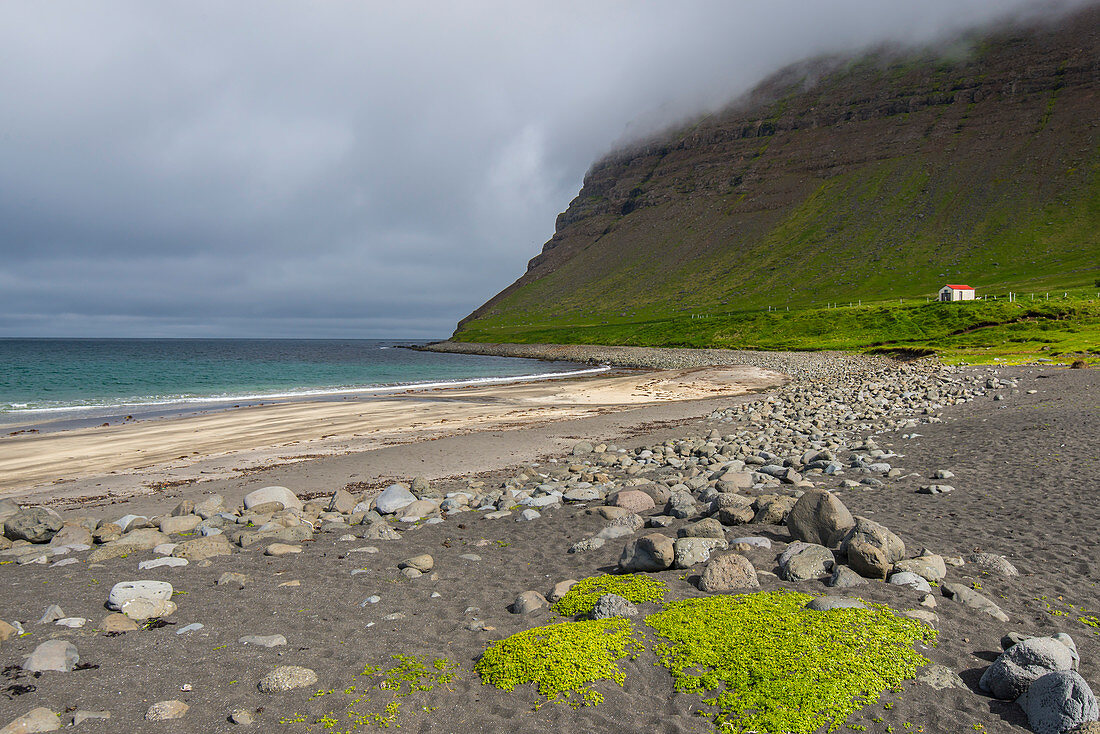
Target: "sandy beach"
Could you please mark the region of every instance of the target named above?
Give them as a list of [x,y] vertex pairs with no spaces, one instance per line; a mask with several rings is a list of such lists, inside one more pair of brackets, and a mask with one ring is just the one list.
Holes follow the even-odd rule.
[[[0,620],[18,620],[30,634],[0,643],[0,664],[8,666],[0,702],[0,725],[41,706],[72,720],[74,713],[110,711],[110,719],[83,719],[79,731],[369,731],[384,722],[417,732],[606,731],[706,732],[715,730],[699,695],[677,691],[651,651],[619,663],[625,682],[596,681],[603,702],[578,708],[542,701],[529,683],[508,692],[483,684],[472,668],[489,645],[521,631],[564,620],[546,607],[520,615],[509,610],[520,593],[531,590],[547,596],[558,582],[617,571],[623,550],[646,532],[676,537],[703,522],[714,472],[728,457],[706,457],[705,444],[729,435],[751,455],[786,444],[811,417],[837,447],[838,475],[799,469],[814,487],[829,490],[853,512],[886,526],[904,541],[908,558],[927,550],[949,560],[946,581],[930,593],[872,580],[851,589],[832,589],[821,578],[786,582],[775,559],[793,540],[787,526],[752,521],[724,527],[726,538],[757,537],[772,547],[741,549],[758,572],[760,590],[842,595],[887,605],[898,614],[924,609],[940,637],[921,653],[959,678],[942,688],[918,677],[846,720],[867,732],[1029,732],[1021,708],[981,691],[978,679],[1001,651],[1000,638],[1009,631],[1033,636],[1069,632],[1079,652],[1082,678],[1097,685],[1100,638],[1084,620],[1100,613],[1100,595],[1094,582],[1100,551],[1093,535],[1100,516],[1088,492],[1100,466],[1096,453],[1100,372],[1049,368],[916,373],[874,369],[859,381],[840,369],[831,381],[804,380],[760,394],[646,404],[519,427],[476,430],[435,440],[306,460],[127,497],[99,498],[80,508],[54,497],[66,517],[116,518],[130,512],[164,516],[181,501],[224,496],[226,508],[237,508],[246,492],[278,484],[323,504],[339,488],[370,499],[384,482],[431,475],[431,497],[463,492],[485,497],[506,487],[600,487],[601,500],[546,504],[531,521],[474,510],[443,515],[441,523],[383,522],[391,528],[325,520],[288,555],[267,555],[263,541],[182,566],[138,570],[138,563],[160,557],[150,549],[97,561],[78,550],[37,563],[9,562],[0,568]],[[113,584],[136,578],[169,581],[179,608],[159,625],[122,634],[104,634],[105,600]],[[683,484],[698,486],[693,512],[673,518],[662,501],[639,515],[648,526],[584,552],[569,552],[610,525],[601,510],[629,487],[659,498]],[[453,676],[429,690],[395,699],[365,667],[393,668],[396,654],[455,666]],[[17,668],[22,660],[47,639],[70,640],[88,668],[33,677]],[[666,601],[701,598],[699,565],[644,574],[667,585]],[[256,683],[279,665],[302,666],[316,672],[316,683],[284,693],[261,693]],[[1006,613],[1006,623],[942,595],[948,581],[976,590]],[[926,413],[884,397],[926,380],[943,405]],[[774,494],[795,496],[808,488],[758,475],[756,486],[737,491],[750,500]],[[869,436],[895,472],[860,472],[852,462]],[[827,394],[865,395],[866,407],[835,426]],[[181,720],[165,722],[145,719],[152,703],[177,699],[190,707]],[[50,603],[89,622],[77,630],[37,622]],[[1019,576],[1003,576],[969,560],[974,552],[997,553],[1019,569]],[[431,554],[435,567],[411,579],[397,566],[417,554]],[[269,648],[239,642],[248,635],[284,635],[287,644]],[[649,464],[643,452],[678,446],[686,449]],[[917,490],[937,482],[954,486],[948,494],[922,494]],[[30,557],[28,546],[3,560]],[[950,471],[953,479],[933,480],[936,471]],[[355,726],[356,714],[379,717]],[[255,724],[231,723],[242,712]],[[642,616],[661,607],[639,603]],[[620,456],[639,459],[624,468]]]
[[[304,460],[360,453],[388,446],[418,443],[471,433],[521,428],[665,404],[719,397],[733,397],[782,384],[786,378],[779,373],[754,367],[695,367],[674,370],[618,372],[614,374],[487,386],[414,390],[380,396],[349,396],[342,400],[279,402],[200,415],[108,424],[98,427],[39,433],[15,432],[0,438],[0,498],[41,496],[54,499],[109,495],[114,498],[150,494],[159,486],[240,476],[242,472]],[[517,460],[560,449],[563,445],[544,440]],[[430,479],[454,471],[445,457],[435,469],[423,468]],[[639,424],[653,420],[642,412],[632,418]],[[478,468],[495,468],[493,462]]]

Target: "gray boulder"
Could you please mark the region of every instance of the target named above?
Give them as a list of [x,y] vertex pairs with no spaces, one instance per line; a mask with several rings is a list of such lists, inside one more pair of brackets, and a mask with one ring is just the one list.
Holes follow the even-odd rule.
[[383,492],[379,494],[375,500],[375,507],[380,514],[393,514],[413,503],[417,499],[405,486],[395,483],[386,488]]
[[349,492],[342,489],[338,489],[330,496],[329,501],[326,506],[327,511],[332,512],[338,512],[346,514],[351,513],[357,504],[356,498]]
[[675,560],[675,551],[673,539],[658,533],[650,533],[639,538],[626,546],[619,559],[619,565],[623,570],[631,572],[640,571],[659,571],[669,569]]
[[944,583],[941,588],[943,595],[948,598],[984,613],[1002,622],[1009,622],[1009,617],[992,601],[970,588],[956,583]]
[[867,580],[854,571],[846,566],[837,564],[829,579],[825,582],[827,586],[837,588],[849,588],[867,584]]
[[788,515],[786,523],[794,539],[805,542],[830,547],[836,544],[850,530],[855,526],[855,520],[849,511],[838,498],[824,490],[812,489],[807,491],[795,504]]
[[[893,565],[905,557],[905,545],[899,537],[884,526],[865,517],[856,516],[854,525],[844,536],[841,546],[841,553],[849,556],[850,565],[862,574],[874,578],[883,578]],[[878,549],[881,554],[868,550],[867,546]],[[867,567],[868,573],[862,572],[861,567]]]
[[721,523],[717,520],[713,518],[706,518],[694,523],[682,527],[678,532],[678,536],[682,538],[688,538],[690,537],[701,538],[724,539],[725,535],[724,529]]
[[4,536],[13,541],[22,540],[37,544],[48,543],[63,526],[63,522],[60,516],[47,508],[35,506],[23,509],[8,517],[4,522]]
[[995,575],[1007,577],[1013,577],[1018,576],[1018,571],[1012,563],[1007,560],[1004,556],[991,553],[986,553],[975,553],[968,556],[967,561],[976,565],[983,570]]
[[682,569],[690,568],[698,564],[707,562],[715,550],[724,550],[730,547],[726,539],[705,537],[682,537],[676,539],[674,543],[674,567]]
[[604,619],[618,617],[633,617],[638,615],[638,608],[628,600],[621,596],[613,594],[604,594],[596,601],[591,612],[591,619]]
[[685,519],[691,517],[697,513],[697,506],[694,498],[690,492],[684,491],[679,491],[672,494],[665,507],[665,514],[669,515],[678,519]]
[[845,609],[849,608],[862,609],[867,609],[866,605],[858,599],[826,596],[816,598],[807,603],[804,608],[815,611],[827,611],[835,609]]
[[67,673],[72,671],[79,662],[79,656],[76,648],[72,643],[62,639],[52,639],[38,645],[32,653],[26,658],[21,667],[25,671],[34,673],[51,671]]
[[931,593],[931,586],[927,580],[913,572],[903,571],[891,575],[888,580],[889,584],[908,587],[920,592],[927,593]]
[[931,582],[940,582],[946,577],[946,563],[940,555],[925,553],[920,556],[910,559],[903,559],[894,564],[894,570],[912,572]]
[[527,591],[518,595],[510,608],[511,613],[523,615],[549,606],[549,603],[543,595],[536,591]]
[[303,505],[300,499],[289,488],[278,486],[268,486],[251,492],[245,495],[243,502],[246,509],[250,509],[273,502],[281,504],[283,508],[301,510]]
[[804,581],[819,578],[829,574],[835,563],[833,553],[826,547],[816,544],[801,542],[797,542],[790,545],[778,558],[781,578],[788,581]]
[[1057,671],[1046,674],[1034,681],[1016,702],[1027,716],[1030,727],[1037,734],[1061,734],[1100,717],[1097,701],[1087,682],[1076,671]]
[[760,584],[754,566],[746,557],[736,553],[726,553],[711,559],[702,573],[699,585],[700,590],[707,592],[720,592],[759,588]]
[[755,524],[768,524],[779,525],[784,523],[797,501],[795,497],[784,495],[767,495],[756,498],[752,506],[755,511],[755,515],[752,521]]
[[732,526],[750,523],[754,520],[755,513],[752,507],[752,500],[745,496],[734,494],[718,494],[712,502],[712,511],[716,513],[718,521],[724,526]]
[[1056,671],[1070,671],[1073,663],[1072,656],[1065,645],[1049,637],[1038,637],[1025,640],[1015,645],[1004,652],[985,670],[979,682],[979,687],[1000,700],[1014,700],[1024,693],[1032,683],[1048,673]]

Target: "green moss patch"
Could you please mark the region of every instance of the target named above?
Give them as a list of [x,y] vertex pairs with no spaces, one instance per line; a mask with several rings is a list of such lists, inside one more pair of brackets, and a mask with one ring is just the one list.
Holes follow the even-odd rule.
[[643,649],[634,638],[634,626],[624,618],[560,623],[521,632],[490,645],[474,667],[481,677],[483,684],[491,684],[508,692],[521,683],[534,683],[539,694],[551,701],[565,699],[574,706],[599,704],[603,696],[589,685],[597,680],[612,680],[622,686],[625,676],[615,662],[629,655],[633,657]]
[[311,717],[301,713],[280,717],[279,724],[307,723],[307,731],[330,731],[334,734],[352,734],[366,728],[400,728],[402,716],[410,717],[418,713],[429,713],[433,710],[431,692],[437,688],[450,690],[449,685],[459,671],[458,664],[445,658],[423,658],[413,655],[396,654],[389,657],[397,663],[389,667],[367,665],[355,680],[342,689],[320,689],[311,695],[309,700],[323,699],[332,702],[341,708],[321,714],[308,724]]
[[876,700],[882,692],[914,677],[918,668],[930,662],[913,649],[914,642],[932,643],[937,632],[914,620],[897,616],[885,606],[871,605],[869,609],[840,609],[823,612],[802,609],[813,596],[780,591],[730,596],[716,596],[672,602],[664,610],[646,618],[646,624],[670,642],[657,642],[653,651],[673,675],[676,690],[710,696],[703,701],[717,708],[713,721],[722,731],[809,734],[823,727],[835,732],[850,714]]
[[562,616],[571,617],[590,612],[599,598],[606,594],[616,594],[635,604],[653,601],[662,602],[667,587],[664,582],[638,574],[616,575],[608,574],[584,579],[574,584],[566,594],[552,606],[553,610]]

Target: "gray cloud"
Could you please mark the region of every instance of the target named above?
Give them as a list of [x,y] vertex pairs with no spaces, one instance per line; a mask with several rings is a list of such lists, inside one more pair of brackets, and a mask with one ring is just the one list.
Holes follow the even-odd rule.
[[851,51],[886,42],[921,44],[1019,12],[1045,16],[1083,2],[944,0],[886,4],[878,0],[775,0],[765,3],[695,0],[676,3],[600,2],[461,3],[273,2],[49,2],[9,0],[0,11],[0,335],[207,336],[445,336],[460,318],[515,278],[552,232],[554,217],[576,193],[585,169],[610,147],[691,115],[719,107],[783,65],[814,54]]

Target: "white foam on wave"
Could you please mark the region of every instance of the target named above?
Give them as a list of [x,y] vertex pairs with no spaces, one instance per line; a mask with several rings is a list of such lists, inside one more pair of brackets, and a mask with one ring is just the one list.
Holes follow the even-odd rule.
[[602,365],[598,367],[568,371],[511,376],[472,378],[366,386],[293,390],[269,393],[229,394],[198,396],[188,395],[156,397],[128,401],[62,405],[47,407],[30,407],[25,403],[9,403],[9,408],[0,408],[0,413],[17,414],[21,417],[39,414],[79,413],[91,411],[113,409],[134,409],[236,402],[250,402],[285,399],[357,394],[376,394],[441,388],[464,387],[528,382],[602,373],[611,370],[610,366]]

